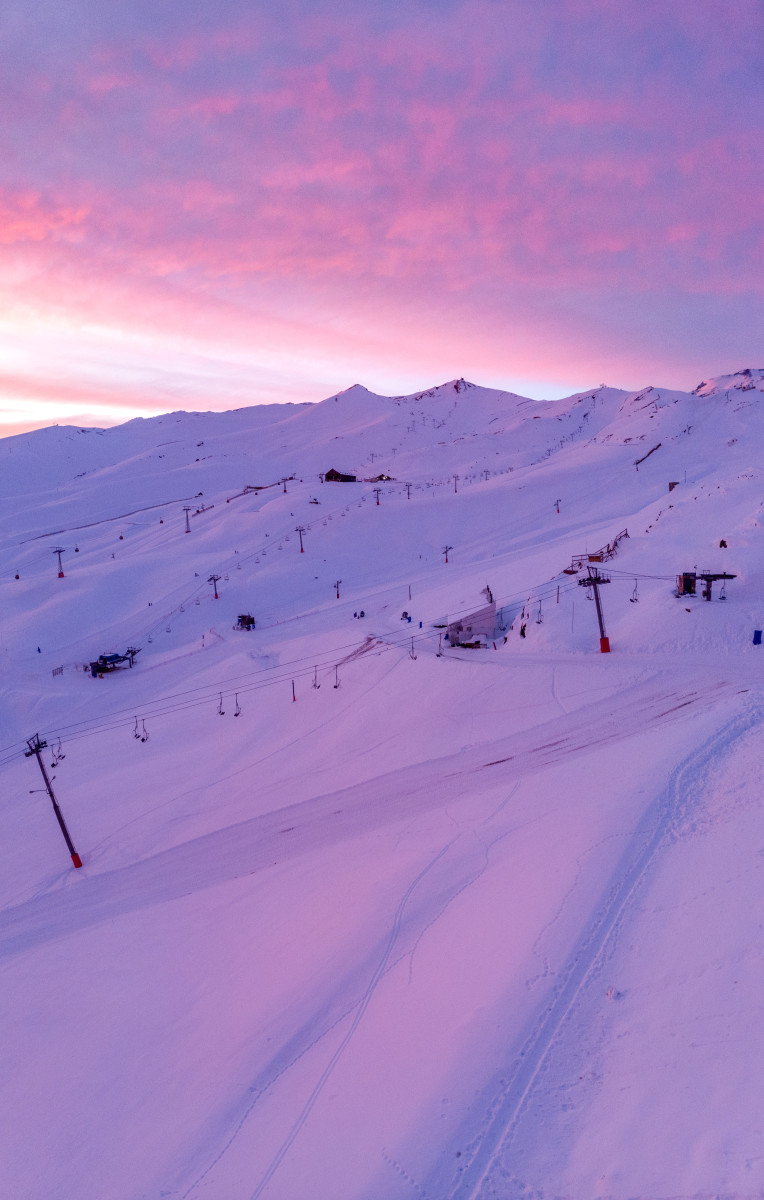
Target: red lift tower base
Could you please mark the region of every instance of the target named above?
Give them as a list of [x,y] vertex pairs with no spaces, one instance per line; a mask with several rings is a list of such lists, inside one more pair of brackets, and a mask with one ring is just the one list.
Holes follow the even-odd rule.
[[589,566],[587,576],[578,580],[579,586],[592,587],[594,595],[600,635],[600,647],[601,653],[610,653],[610,644],[605,632],[604,620],[599,592],[599,586],[610,582],[609,578],[600,575],[596,569]]

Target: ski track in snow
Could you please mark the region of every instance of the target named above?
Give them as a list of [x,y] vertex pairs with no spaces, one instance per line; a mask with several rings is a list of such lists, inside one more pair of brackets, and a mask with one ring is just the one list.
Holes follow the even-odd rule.
[[[338,1016],[333,1015],[347,990],[341,981],[335,990],[334,1004],[323,1002],[317,1007],[331,1012],[331,1018],[318,1030],[311,1024],[296,1032],[284,1048],[260,1075],[250,1090],[255,1092],[221,1150],[184,1193],[181,1200],[193,1196],[233,1145],[258,1104],[284,1074],[292,1068],[334,1030],[352,1016],[351,1025],[328,1062],[302,1110],[251,1198],[255,1200],[274,1176],[301,1130],[334,1068],[347,1047],[363,1016],[381,979],[403,959],[409,959],[409,983],[413,973],[413,959],[424,936],[441,918],[455,900],[482,877],[487,867],[491,848],[510,833],[511,829],[500,832],[487,841],[477,829],[466,830],[454,820],[457,833],[433,855],[407,888],[393,918],[390,935],[368,985],[359,999],[344,1007]],[[401,948],[396,957],[392,954],[401,939],[404,915],[414,894],[434,868],[467,835],[478,841],[481,852],[477,866],[472,869],[467,862],[464,873],[450,869],[446,894],[432,913],[425,912],[426,921],[418,931],[410,948]],[[520,786],[518,781],[498,807],[481,822],[481,827],[488,826],[508,804]]]
[[360,1001],[347,1031],[326,1065],[300,1113],[271,1163],[262,1176],[251,1196],[251,1200],[258,1200],[275,1174],[306,1121],[339,1060],[350,1042],[363,1017],[384,974],[400,933],[404,912],[414,891],[455,842],[455,838],[444,845],[415,877],[405,892],[395,913],[389,938],[383,953]]
[[[252,1095],[223,1146],[208,1165],[183,1194],[182,1200],[194,1195],[234,1144],[259,1103],[282,1077],[344,1022],[351,1018],[351,1026],[332,1055],[317,1084],[267,1172],[258,1185],[260,1190],[272,1179],[303,1126],[320,1093],[355,1032],[381,979],[403,959],[412,959],[424,933],[435,924],[455,899],[480,878],[486,868],[488,847],[479,835],[477,839],[484,851],[476,871],[467,866],[467,877],[449,870],[449,882],[453,884],[437,910],[416,935],[411,949],[402,947],[394,958],[393,953],[404,932],[403,919],[413,897],[429,874],[466,835],[461,829],[432,856],[407,888],[396,910],[384,950],[375,965],[368,984],[358,999],[347,1002],[348,985],[345,979],[338,981],[331,998],[323,997],[315,1009],[329,1014],[318,1029],[312,1020],[293,1033],[287,1042],[259,1074],[249,1089]],[[411,920],[416,925],[417,917],[415,913]]]
[[[491,1174],[503,1156],[511,1155],[513,1135],[543,1066],[555,1043],[563,1036],[564,1027],[579,996],[583,993],[624,918],[628,906],[663,844],[680,835],[681,828],[693,808],[697,781],[710,766],[732,751],[736,742],[763,721],[764,709],[759,701],[730,720],[713,737],[674,768],[664,793],[647,810],[635,831],[598,905],[560,974],[560,980],[521,1047],[509,1073],[492,1100],[485,1122],[471,1137],[471,1158],[458,1169],[448,1186],[441,1171],[436,1171],[423,1193],[455,1200],[512,1200],[505,1181],[493,1183]],[[537,1192],[538,1200],[559,1200]]]

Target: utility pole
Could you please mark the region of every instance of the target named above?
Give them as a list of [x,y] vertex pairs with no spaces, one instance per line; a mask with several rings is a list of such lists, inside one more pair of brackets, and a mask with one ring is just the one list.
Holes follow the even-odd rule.
[[52,548],[52,552],[58,556],[58,565],[59,569],[58,574],[58,578],[64,578],[64,574],[61,560],[61,556],[65,551],[65,549],[59,546]]
[[454,491],[455,495],[458,492],[457,483],[459,479],[460,478],[458,474],[453,475],[454,485]]
[[410,500],[411,485],[412,484],[408,483],[404,486],[406,486],[407,492],[407,499]]
[[183,506],[183,510],[185,513],[185,532],[190,534],[190,525],[189,514],[192,510],[192,506]]
[[601,603],[599,593],[599,586],[610,582],[609,578],[599,575],[598,571],[588,566],[588,577],[577,580],[580,586],[593,588],[600,633],[600,648],[602,653],[610,653],[609,639],[606,635]]
[[283,493],[285,494],[287,493],[287,489],[286,485],[288,477],[282,477],[281,481],[280,481],[283,485]]
[[443,548],[443,552],[445,556],[445,562],[447,565],[449,561],[448,556],[449,551],[453,550],[452,546],[447,545]]
[[560,512],[560,505],[561,501],[562,500],[558,499],[554,502],[555,504],[557,513],[559,514]]
[[47,746],[47,742],[40,739],[39,734],[27,740],[29,748],[25,753],[25,757],[36,756],[44,781],[46,790],[51,800],[57,820],[67,845],[74,867],[81,868],[82,862],[73,844],[54,793],[42,759],[41,752]]
[[300,543],[300,552],[304,553],[303,543],[302,536],[305,531],[305,527],[301,526],[297,526],[295,531],[298,532]]
[[337,580],[334,585],[336,590],[336,598],[339,599],[340,597],[340,590],[339,592],[340,585],[342,581],[341,580]]
[[382,489],[378,487],[377,487],[373,489],[373,490],[376,496],[376,506],[379,506],[380,502],[379,501],[379,496]]
[[217,582],[220,580],[221,576],[216,574],[213,574],[209,577],[208,582],[213,584],[214,592],[214,598],[218,600],[219,596],[217,590]]

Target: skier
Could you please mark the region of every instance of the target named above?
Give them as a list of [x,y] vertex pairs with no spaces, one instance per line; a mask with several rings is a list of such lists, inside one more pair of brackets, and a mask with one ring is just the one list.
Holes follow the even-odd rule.
[[527,627],[526,623],[522,623],[520,629],[520,637],[525,639],[526,635],[526,629]]

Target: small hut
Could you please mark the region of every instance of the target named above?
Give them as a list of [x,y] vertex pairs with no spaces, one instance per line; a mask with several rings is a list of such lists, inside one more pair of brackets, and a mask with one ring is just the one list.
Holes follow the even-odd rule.
[[493,601],[469,615],[447,623],[447,638],[451,645],[466,644],[474,644],[482,637],[489,639],[494,637],[496,630],[496,605]]
[[697,576],[696,572],[683,572],[677,576],[677,581],[676,596],[681,597],[696,594]]
[[331,468],[326,472],[324,477],[326,482],[342,482],[344,483],[357,481],[357,476],[350,474],[342,473],[333,468]]

